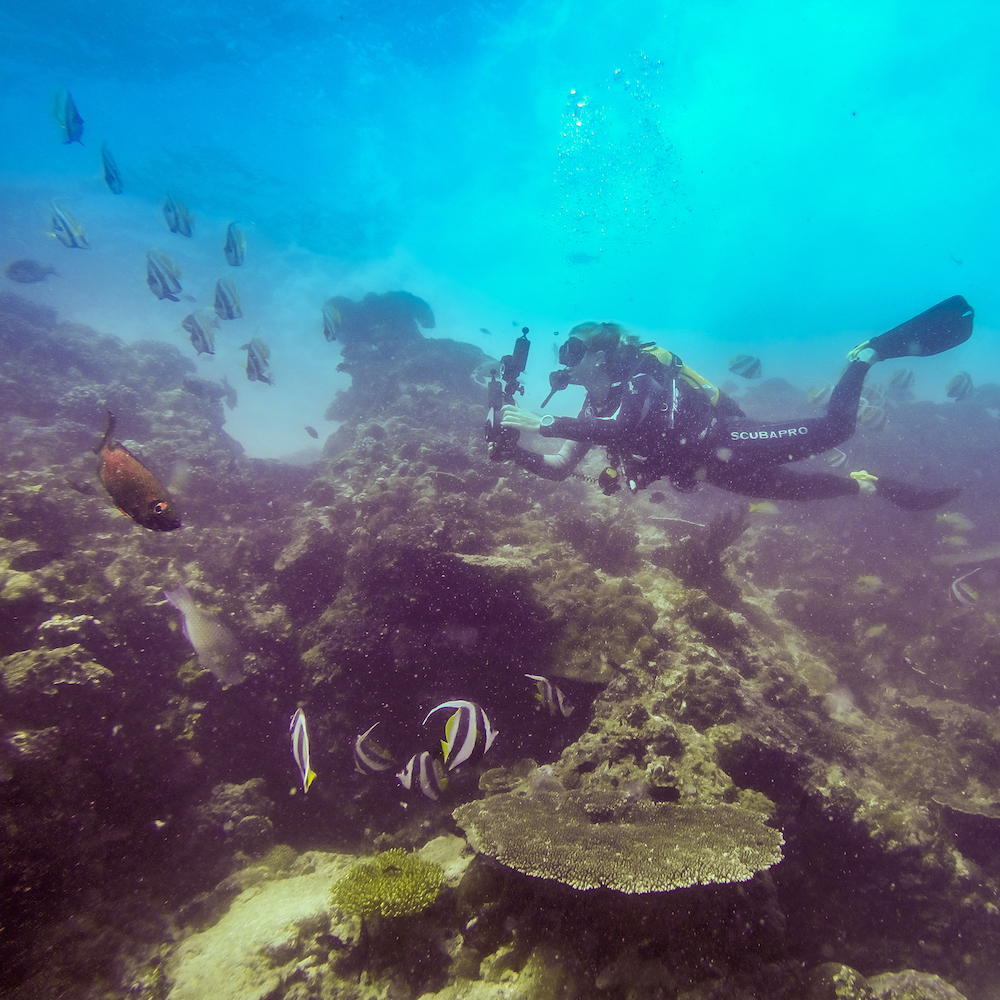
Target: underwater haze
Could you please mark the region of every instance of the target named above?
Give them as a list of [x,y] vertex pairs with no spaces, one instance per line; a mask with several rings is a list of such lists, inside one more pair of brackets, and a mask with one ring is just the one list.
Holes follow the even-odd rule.
[[[841,2],[503,2],[82,5],[45,1],[11,6],[3,15],[0,107],[8,138],[0,149],[0,257],[31,257],[56,268],[56,278],[17,290],[75,320],[130,340],[154,338],[188,346],[179,324],[191,307],[154,299],[144,285],[145,253],[153,248],[176,258],[186,291],[202,304],[226,269],[220,253],[227,223],[239,219],[248,243],[245,267],[235,272],[245,316],[219,330],[216,356],[197,361],[206,378],[226,376],[241,394],[226,427],[253,456],[285,456],[309,444],[301,425],[320,426],[331,392],[342,385],[337,347],[323,342],[320,310],[327,297],[404,288],[429,301],[438,319],[435,335],[470,341],[497,357],[508,351],[514,326],[528,325],[539,339],[529,371],[529,404],[538,405],[552,361],[541,340],[586,319],[614,320],[677,351],[707,377],[721,383],[731,354],[761,356],[764,374],[806,385],[833,379],[850,345],[958,292],[978,309],[975,342],[921,369],[917,395],[936,400],[955,371],[997,365],[998,108],[1000,13],[983,3]],[[53,198],[70,209],[87,231],[91,250],[66,249],[46,233]],[[83,144],[63,144],[49,107],[61,86],[69,89],[84,121]],[[270,345],[275,385],[246,384],[239,347],[256,335]],[[160,207],[169,191],[196,215],[192,240],[167,232]],[[116,198],[101,180],[100,148],[106,141],[123,176],[124,193]]]

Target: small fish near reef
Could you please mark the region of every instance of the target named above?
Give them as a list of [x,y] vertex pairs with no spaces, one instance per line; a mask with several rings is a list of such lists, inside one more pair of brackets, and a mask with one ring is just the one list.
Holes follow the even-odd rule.
[[436,801],[446,789],[448,784],[447,774],[440,760],[428,752],[424,751],[411,757],[407,764],[396,776],[402,787],[408,791],[418,788],[429,799]]
[[817,407],[825,405],[829,402],[832,392],[832,385],[829,383],[815,385],[808,389],[806,395],[809,404]]
[[56,96],[52,112],[64,134],[63,144],[69,144],[76,142],[82,144],[82,138],[84,122],[69,91],[63,87]]
[[224,254],[228,264],[232,266],[241,266],[244,262],[246,250],[246,241],[242,231],[236,222],[231,222],[228,227],[224,250]]
[[331,299],[325,303],[322,311],[324,336],[327,342],[332,342],[336,341],[342,320],[340,311]]
[[16,282],[25,284],[45,281],[48,276],[57,273],[55,269],[31,259],[18,259],[8,264],[4,271],[4,275],[9,279]]
[[291,718],[289,729],[291,735],[293,756],[298,767],[303,787],[303,792],[307,793],[316,775],[312,770],[310,764],[310,751],[306,720],[303,710],[299,707]]
[[243,680],[242,662],[243,654],[233,634],[224,626],[198,608],[187,587],[182,584],[172,591],[163,593],[167,601],[181,613],[183,634],[193,647],[200,666],[210,671],[225,685],[236,684]]
[[181,325],[190,335],[191,342],[198,354],[205,353],[214,356],[215,334],[213,327],[213,317],[203,310],[189,315],[182,321]]
[[888,388],[895,393],[899,394],[907,392],[912,389],[915,382],[915,375],[912,369],[901,368],[894,371],[890,377],[888,383]]
[[950,596],[957,604],[968,607],[978,600],[979,594],[970,584],[964,583],[968,578],[979,571],[982,567],[978,567],[960,576],[953,581],[950,588]]
[[83,227],[72,215],[69,211],[52,202],[52,233],[66,248],[89,248]]
[[270,356],[270,351],[266,344],[259,338],[254,337],[252,341],[239,348],[248,352],[246,369],[248,381],[260,381],[273,386],[273,378],[266,373],[270,367],[268,360]]
[[946,382],[945,387],[946,396],[960,402],[965,399],[973,389],[973,384],[971,376],[968,372],[962,371],[955,375]]
[[359,773],[366,774],[380,773],[390,769],[396,764],[392,755],[370,736],[379,723],[376,723],[355,739],[353,749],[355,768]]
[[219,383],[224,391],[222,396],[227,407],[231,410],[235,409],[238,402],[237,391],[228,381],[227,377],[224,374]]
[[728,369],[731,373],[736,374],[748,379],[754,379],[762,377],[762,367],[760,359],[757,357],[744,354],[731,357],[728,362]]
[[455,710],[445,723],[445,737],[441,742],[441,747],[449,771],[466,762],[475,762],[482,758],[492,745],[498,733],[493,729],[485,712],[478,704],[468,701],[447,701],[430,710],[424,720],[423,725],[436,713],[442,710],[451,709]]
[[181,521],[169,493],[152,472],[120,443],[111,443],[115,427],[115,417],[109,413],[107,428],[101,442],[93,451],[102,459],[98,471],[102,483],[119,510],[144,528],[159,531],[171,531],[181,527]]
[[115,194],[123,194],[123,181],[114,159],[106,143],[101,146],[103,177],[109,189]]
[[169,193],[163,206],[163,213],[170,231],[189,238],[193,236],[193,216],[185,204]]
[[560,688],[547,678],[541,675],[534,675],[526,673],[525,677],[536,682],[535,700],[539,702],[539,707],[548,711],[552,717],[558,714],[568,718],[574,710],[575,706],[571,705]]
[[227,278],[220,278],[216,284],[214,307],[219,318],[223,320],[234,320],[242,317],[239,294],[234,283]]
[[180,301],[179,294],[182,290],[180,282],[181,273],[180,269],[174,261],[165,254],[155,251],[149,251],[147,255],[147,283],[151,291],[159,300],[168,299],[176,302]]
[[307,424],[304,429],[310,437],[314,439],[318,439],[319,435],[317,430],[313,427]]

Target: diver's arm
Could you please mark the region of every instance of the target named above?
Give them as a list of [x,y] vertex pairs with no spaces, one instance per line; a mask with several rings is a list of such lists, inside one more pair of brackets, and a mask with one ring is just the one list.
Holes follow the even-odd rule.
[[567,440],[558,453],[546,455],[530,451],[519,446],[515,448],[510,456],[516,464],[543,478],[560,481],[566,479],[583,458],[589,450],[590,446],[588,442],[577,442]]

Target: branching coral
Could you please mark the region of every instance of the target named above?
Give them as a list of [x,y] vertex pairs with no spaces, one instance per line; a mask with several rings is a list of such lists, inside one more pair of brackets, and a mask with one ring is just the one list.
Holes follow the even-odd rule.
[[578,889],[608,888],[629,894],[667,891],[692,885],[745,881],[781,860],[782,835],[766,825],[758,814],[733,806],[668,805],[634,800],[618,793],[545,792],[530,796],[507,793],[460,806],[453,814],[475,849],[524,874],[559,881]]

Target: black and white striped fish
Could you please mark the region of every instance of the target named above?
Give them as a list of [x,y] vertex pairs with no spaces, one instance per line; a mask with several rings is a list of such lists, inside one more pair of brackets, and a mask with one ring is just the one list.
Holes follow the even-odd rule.
[[317,775],[311,770],[310,761],[309,741],[305,716],[302,709],[298,708],[291,718],[289,730],[291,735],[293,755],[300,772],[304,793],[308,792],[310,785]]
[[436,801],[445,790],[448,783],[447,775],[441,761],[425,751],[419,754],[414,754],[403,769],[396,776],[403,788],[409,791],[418,788],[427,798]]
[[378,724],[377,722],[354,740],[354,756],[355,768],[359,773],[369,774],[383,772],[394,766],[395,762],[391,754],[371,738],[371,734]]
[[246,248],[246,241],[241,229],[235,221],[228,225],[224,252],[227,262],[232,266],[240,266],[244,263]]
[[454,713],[447,719],[445,726],[445,737],[441,742],[445,762],[450,771],[465,762],[474,762],[482,758],[489,749],[498,734],[492,727],[484,710],[478,705],[469,701],[448,701],[433,708],[424,719],[424,726],[435,712],[447,709],[455,709]]
[[560,714],[564,717],[568,717],[574,710],[575,706],[571,705],[560,688],[547,678],[541,675],[534,675],[526,673],[526,677],[536,682],[536,691],[535,698],[540,703],[540,707],[548,710],[549,714],[553,716]]
[[239,294],[233,282],[226,278],[222,278],[217,281],[216,286],[214,308],[220,319],[231,320],[242,317]]
[[151,291],[159,300],[168,299],[175,301],[179,301],[178,293],[182,290],[179,279],[181,275],[180,269],[172,259],[165,254],[155,251],[149,251],[147,255],[147,283]]

